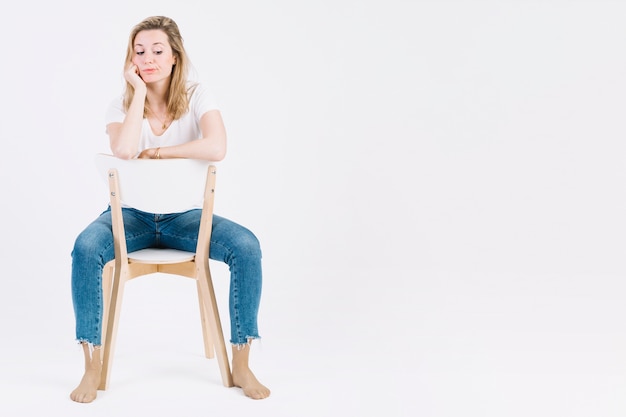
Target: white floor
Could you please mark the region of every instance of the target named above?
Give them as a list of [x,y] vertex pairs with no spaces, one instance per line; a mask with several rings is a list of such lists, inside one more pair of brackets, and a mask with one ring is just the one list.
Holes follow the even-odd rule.
[[[12,294],[2,294],[2,326],[4,335],[0,363],[0,416],[120,416],[143,415],[159,416],[188,415],[324,416],[538,416],[626,416],[626,338],[623,325],[626,309],[621,301],[626,285],[617,277],[495,276],[393,271],[334,271],[301,273],[298,277],[274,271],[266,278],[261,315],[262,341],[254,346],[252,366],[259,378],[273,390],[269,400],[249,401],[239,390],[222,387],[216,361],[204,360],[193,281],[161,275],[128,283],[110,388],[91,404],[74,404],[67,396],[82,374],[81,350],[73,341],[73,318],[69,296],[48,297],[68,286],[63,277],[53,277],[36,292],[28,282],[14,282]],[[213,266],[221,306],[225,307],[224,269]]]

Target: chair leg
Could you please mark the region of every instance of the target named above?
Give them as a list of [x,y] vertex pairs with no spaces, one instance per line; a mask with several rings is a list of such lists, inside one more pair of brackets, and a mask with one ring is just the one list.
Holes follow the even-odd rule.
[[213,332],[211,328],[211,324],[212,322],[209,315],[203,299],[201,286],[199,281],[197,281],[197,286],[198,296],[202,330],[203,334],[204,348],[206,358],[211,359],[215,357],[215,347],[212,336]]
[[106,336],[110,303],[111,299],[112,283],[114,271],[114,261],[110,261],[103,267],[102,282],[103,303],[102,326],[102,331],[101,340],[103,347],[106,342]]
[[108,386],[110,377],[110,373],[112,366],[112,361],[114,354],[115,342],[122,302],[124,288],[127,272],[123,265],[119,267],[117,264],[114,268],[113,283],[106,322],[106,333],[103,338],[103,353],[101,382],[98,390],[106,390]]
[[206,266],[203,268],[199,268],[198,282],[200,287],[201,297],[204,302],[204,307],[207,313],[208,319],[211,325],[209,326],[212,333],[212,338],[215,345],[215,350],[221,374],[223,385],[227,387],[234,387],[227,353],[217,304],[210,272]]

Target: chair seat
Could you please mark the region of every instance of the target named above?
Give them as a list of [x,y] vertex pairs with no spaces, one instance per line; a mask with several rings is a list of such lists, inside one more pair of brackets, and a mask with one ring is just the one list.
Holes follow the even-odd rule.
[[172,264],[184,262],[193,261],[195,257],[195,253],[173,249],[157,248],[148,248],[129,253],[128,254],[129,262],[153,264]]

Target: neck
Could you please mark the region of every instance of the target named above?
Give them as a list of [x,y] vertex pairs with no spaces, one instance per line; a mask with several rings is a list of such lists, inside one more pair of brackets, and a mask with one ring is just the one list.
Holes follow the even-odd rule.
[[167,107],[166,97],[159,95],[151,95],[149,92],[146,96],[146,99],[150,108],[151,109],[155,111],[164,111]]
[[154,83],[147,85],[147,89],[146,98],[148,103],[153,110],[165,110],[167,103],[167,93],[169,86],[169,82],[163,80],[162,82]]

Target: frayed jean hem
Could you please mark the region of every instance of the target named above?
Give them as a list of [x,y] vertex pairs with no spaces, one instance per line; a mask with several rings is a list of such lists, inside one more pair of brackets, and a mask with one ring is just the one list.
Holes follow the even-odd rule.
[[253,340],[259,340],[262,338],[261,337],[257,335],[258,336],[247,336],[246,338],[246,342],[240,343],[236,343],[231,340],[231,345],[237,349],[238,350],[240,350],[246,347],[251,345]]

